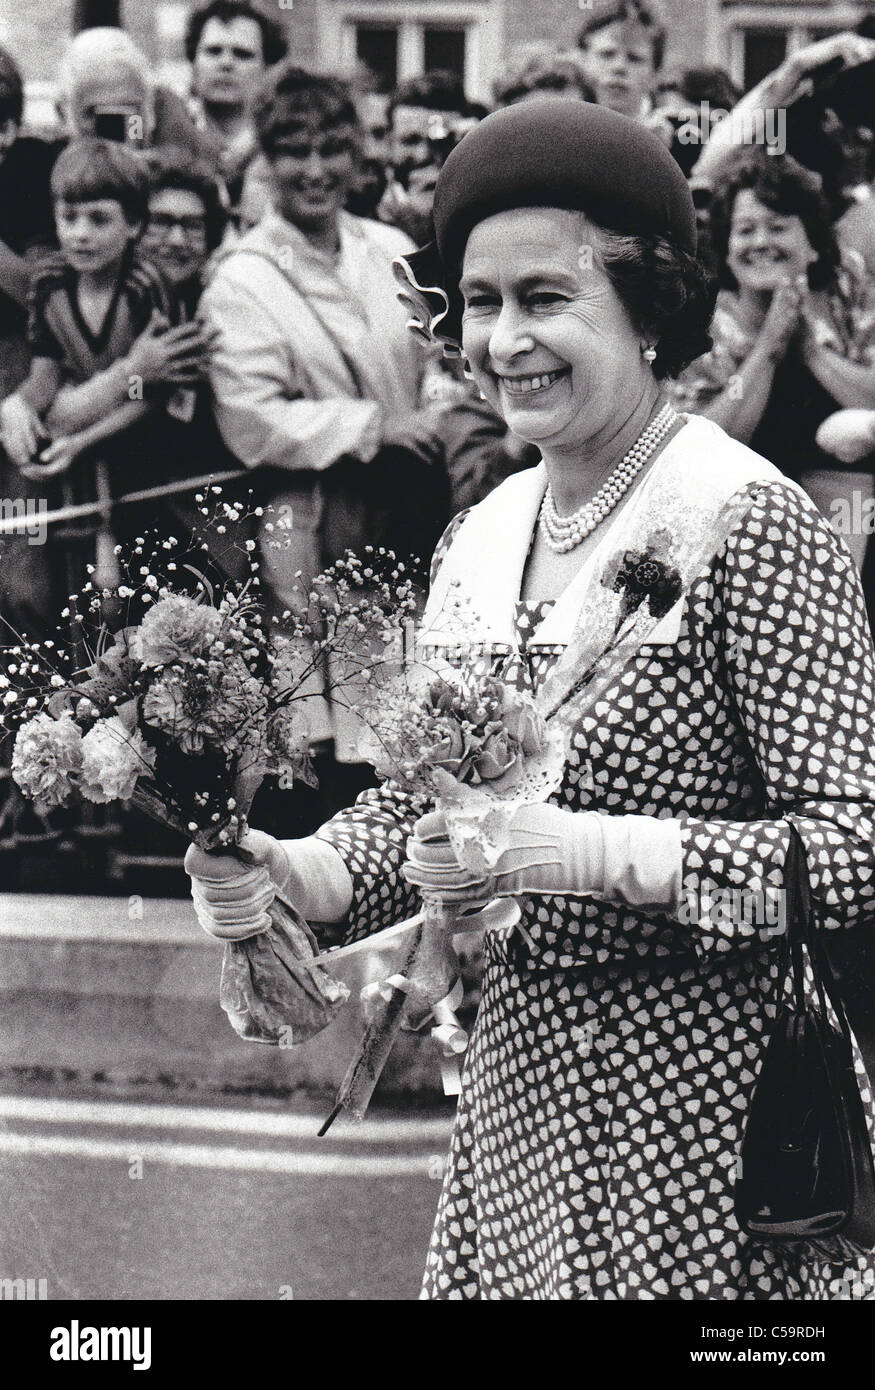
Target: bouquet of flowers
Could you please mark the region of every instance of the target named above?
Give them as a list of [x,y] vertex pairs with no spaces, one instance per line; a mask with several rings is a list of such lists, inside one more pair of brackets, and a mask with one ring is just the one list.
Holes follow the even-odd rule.
[[547,728],[532,700],[509,687],[504,681],[472,666],[438,672],[420,669],[401,673],[389,686],[381,686],[379,703],[364,711],[368,732],[364,747],[378,772],[411,792],[438,795],[451,783],[488,786],[493,797],[514,796],[533,771],[533,760],[547,752]]
[[[385,550],[360,561],[350,554],[314,581],[295,614],[287,610],[272,628],[260,597],[257,560],[251,559],[247,579],[215,589],[204,573],[186,564],[194,592],[182,592],[157,571],[177,577],[174,538],[157,544],[148,563],[139,563],[136,583],[130,576],[147,543],[138,539],[125,584],[98,592],[91,579],[63,612],[75,635],[70,643],[16,641],[0,651],[0,723],[15,736],[11,770],[15,783],[43,815],[77,796],[96,803],[130,802],[210,853],[240,844],[253,799],[265,775],[279,776],[281,785],[313,780],[307,752],[306,704],[316,675],[330,658],[341,662],[353,679],[370,663],[373,643],[385,642],[416,604],[413,585]],[[349,994],[316,960],[317,947],[308,925],[280,893],[269,908],[270,928],[246,941],[226,943],[220,998],[237,1031],[247,1039],[269,1042],[303,1041],[328,1024]],[[239,504],[221,503],[230,522],[240,519]],[[108,607],[120,620],[111,627],[105,617]]]
[[[406,665],[383,681],[374,681],[371,701],[360,709],[368,731],[361,748],[380,774],[416,798],[456,812],[467,789],[475,790],[478,819],[503,813],[527,800],[545,798],[560,784],[565,763],[565,734],[561,724],[549,729],[530,698],[471,662],[459,669]],[[335,1106],[319,1133],[324,1134],[342,1109],[361,1120],[399,1030],[405,1026],[417,1030],[432,1021],[432,1035],[439,1047],[445,1094],[458,1094],[460,1082],[457,1059],[468,1043],[455,1012],[463,996],[450,945],[453,935],[466,929],[465,913],[424,897],[423,911],[407,925],[410,933],[403,970],[363,991],[363,1004],[370,1015],[358,1050],[341,1085]],[[517,905],[492,903],[476,916],[476,924],[508,928],[520,918]],[[472,877],[472,898],[478,894]]]

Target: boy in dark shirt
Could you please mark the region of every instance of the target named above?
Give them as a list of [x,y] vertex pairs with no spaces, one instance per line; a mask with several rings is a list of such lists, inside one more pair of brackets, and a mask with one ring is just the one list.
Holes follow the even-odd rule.
[[59,155],[52,172],[51,183],[60,253],[45,260],[32,277],[28,336],[33,358],[27,381],[0,406],[0,433],[9,457],[28,477],[44,479],[66,471],[77,457],[98,442],[107,441],[143,418],[156,405],[156,388],[188,379],[201,366],[208,342],[198,324],[169,327],[169,302],[161,278],[149,263],[137,257],[134,247],[146,214],[147,173],[141,157],[121,145],[98,139],[75,140]]

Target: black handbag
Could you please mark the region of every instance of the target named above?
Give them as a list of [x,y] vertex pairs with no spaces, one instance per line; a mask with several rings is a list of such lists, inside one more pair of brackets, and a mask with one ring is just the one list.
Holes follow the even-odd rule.
[[[854,1064],[852,1034],[818,928],[802,841],[792,825],[785,867],[786,923],[778,982],[779,1007],[749,1109],[735,1191],[735,1209],[740,1226],[749,1236],[768,1241],[822,1241],[833,1236],[864,1252],[875,1250],[875,1173],[864,1108]],[[814,980],[813,996],[805,988],[805,954]],[[792,989],[784,995],[788,972]]]

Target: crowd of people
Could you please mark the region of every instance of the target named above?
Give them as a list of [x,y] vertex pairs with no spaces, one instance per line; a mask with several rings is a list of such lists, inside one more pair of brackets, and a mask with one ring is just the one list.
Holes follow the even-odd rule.
[[[447,155],[487,113],[452,72],[429,72],[385,94],[367,72],[352,83],[304,69],[295,61],[293,33],[247,0],[212,0],[191,14],[184,42],[191,76],[188,100],[157,82],[146,56],[121,29],[89,28],[72,39],[58,75],[58,129],[33,133],[23,127],[23,83],[13,54],[0,53],[0,495],[49,508],[102,502],[87,525],[50,528],[44,547],[22,534],[0,538],[0,613],[17,630],[43,636],[54,626],[62,597],[82,585],[89,562],[104,582],[118,579],[116,549],[150,525],[176,533],[197,521],[194,478],[238,472],[255,503],[292,519],[284,547],[254,532],[272,611],[294,609],[298,585],[350,548],[382,544],[426,562],[449,519],[539,458],[480,393],[461,359],[414,340],[397,296],[392,261],[431,240],[434,186]],[[664,70],[665,31],[645,0],[623,0],[588,14],[573,50],[534,45],[510,56],[492,84],[496,109],[553,95],[607,107],[655,131],[691,182],[699,217],[700,247],[720,285],[710,347],[670,386],[678,407],[709,417],[805,487],[825,513],[856,490],[875,498],[875,176],[872,129],[848,126],[826,102],[810,167],[804,149],[749,139],[769,124],[740,118],[809,94],[823,72],[847,74],[875,59],[875,23],[810,45],[744,98],[720,67]],[[312,735],[329,775],[319,819],[369,782],[328,698]],[[219,574],[237,576],[243,552],[225,536],[210,534],[210,562]],[[868,535],[844,536],[869,582]],[[147,488],[163,489],[149,503],[118,500]]]

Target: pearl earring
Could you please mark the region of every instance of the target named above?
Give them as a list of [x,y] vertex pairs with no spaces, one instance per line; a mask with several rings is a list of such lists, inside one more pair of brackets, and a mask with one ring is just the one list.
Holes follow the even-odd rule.
[[652,364],[655,360],[657,354],[656,349],[652,346],[648,345],[647,347],[642,348],[642,356],[646,362]]

